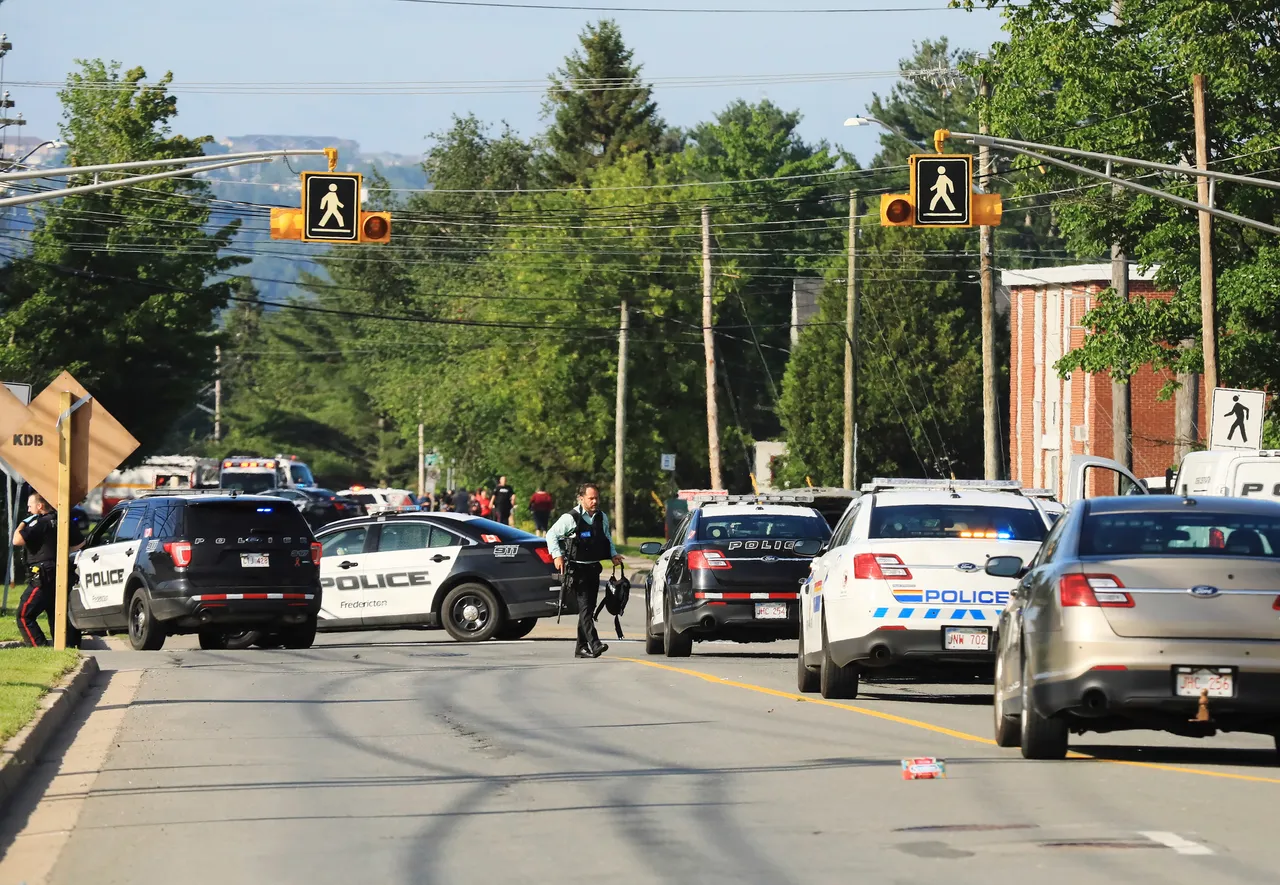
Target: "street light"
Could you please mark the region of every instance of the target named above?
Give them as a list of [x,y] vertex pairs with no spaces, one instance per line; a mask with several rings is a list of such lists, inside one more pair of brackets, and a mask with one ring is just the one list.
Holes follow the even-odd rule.
[[901,130],[894,126],[876,118],[868,116],[861,115],[848,118],[844,121],[844,126],[854,127],[869,126],[873,124],[879,125],[894,134],[916,147],[927,149],[925,146],[904,134]]

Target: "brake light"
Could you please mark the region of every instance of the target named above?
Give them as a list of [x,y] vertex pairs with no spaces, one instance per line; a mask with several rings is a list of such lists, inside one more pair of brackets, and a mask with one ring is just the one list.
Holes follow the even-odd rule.
[[693,570],[714,570],[731,569],[732,565],[725,557],[722,551],[711,549],[691,551],[688,556],[688,569]]
[[1221,529],[1213,528],[1209,530],[1209,547],[1212,549],[1221,549],[1225,548],[1225,534]]
[[554,560],[547,547],[535,547],[534,552],[543,563],[548,565],[552,564]]
[[1129,594],[1123,591],[1123,584],[1112,575],[1096,575],[1068,574],[1060,578],[1060,602],[1063,607],[1134,607],[1134,600]]
[[900,557],[894,554],[885,554],[866,553],[854,555],[854,579],[877,579],[912,580],[912,575],[910,571],[903,563]]
[[176,568],[184,568],[189,566],[192,556],[192,546],[191,542],[183,541],[173,541],[164,543],[163,548],[171,557],[173,564]]
[[313,564],[319,566],[321,561],[323,548],[321,542],[311,542],[310,547],[311,560]]

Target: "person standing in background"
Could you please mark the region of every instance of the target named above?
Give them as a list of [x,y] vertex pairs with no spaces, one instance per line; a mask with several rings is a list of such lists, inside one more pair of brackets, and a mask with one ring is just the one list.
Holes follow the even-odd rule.
[[546,536],[550,523],[550,516],[554,508],[554,502],[552,496],[541,485],[530,498],[530,509],[533,515],[536,533],[540,536]]
[[506,525],[510,525],[513,512],[515,508],[514,499],[515,493],[513,487],[508,484],[507,477],[504,475],[499,477],[499,482],[493,494],[493,503],[496,521]]
[[460,486],[454,493],[452,501],[452,510],[456,513],[470,513],[470,496],[467,490]]

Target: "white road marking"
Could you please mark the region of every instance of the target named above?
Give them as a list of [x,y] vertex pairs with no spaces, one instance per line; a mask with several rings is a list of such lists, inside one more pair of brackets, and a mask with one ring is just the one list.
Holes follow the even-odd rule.
[[1210,855],[1214,854],[1213,850],[1206,846],[1186,839],[1173,832],[1155,831],[1139,832],[1142,836],[1171,848],[1180,854],[1189,855]]

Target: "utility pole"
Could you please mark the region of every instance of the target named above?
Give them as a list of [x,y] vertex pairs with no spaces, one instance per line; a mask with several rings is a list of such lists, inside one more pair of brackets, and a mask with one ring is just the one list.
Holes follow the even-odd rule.
[[[1218,385],[1216,293],[1212,247],[1212,215],[1202,210],[1199,215],[1200,276],[1203,350],[1204,362],[1204,380],[1206,391],[1210,394]],[[1198,170],[1208,170],[1208,143],[1206,113],[1205,78],[1204,74],[1194,74],[1193,79],[1193,92],[1196,164]],[[1208,177],[1198,176],[1197,181],[1197,200],[1203,206],[1209,207],[1211,203],[1210,184]]]
[[[1131,387],[1129,383],[1128,366],[1123,380],[1112,380],[1112,403],[1113,459],[1128,469],[1132,469]],[[1111,265],[1112,287],[1122,302],[1129,302],[1129,273],[1127,257],[1118,237],[1113,239],[1111,250]],[[1123,25],[1123,12],[1124,0],[1112,0],[1112,10],[1117,29]],[[1112,185],[1113,200],[1122,189],[1117,185]],[[1108,176],[1112,174],[1113,165],[1109,160],[1106,167]]]
[[629,322],[628,300],[623,296],[620,307],[620,321],[618,343],[618,358],[615,421],[615,447],[614,512],[613,526],[617,544],[626,544],[624,494],[624,467],[627,377],[627,353]]
[[710,208],[704,205],[701,213],[703,258],[703,315],[702,319],[706,385],[710,480],[712,489],[722,489],[716,384],[715,348],[712,327],[713,314],[711,265]]
[[[999,420],[996,395],[997,371],[995,352],[994,261],[994,233],[991,226],[983,224],[980,228],[981,317],[982,333],[984,477],[988,480],[1000,479],[1002,468],[998,452]],[[988,145],[979,145],[979,169],[983,193],[988,193],[993,179],[990,149]],[[980,84],[980,93],[984,101],[990,97],[991,86],[984,78]],[[989,134],[989,126],[984,117],[979,122],[979,134]]]
[[856,474],[855,462],[856,406],[856,354],[858,297],[857,252],[857,217],[859,209],[859,198],[856,191],[851,191],[849,200],[847,293],[845,335],[843,456],[842,486],[847,489],[855,488]]
[[215,350],[214,415],[214,421],[213,438],[215,442],[220,441],[222,436],[221,418],[222,410],[221,354],[221,346],[215,346]]
[[424,434],[424,425],[420,422],[417,427],[418,453],[418,481],[417,493],[420,499],[425,495],[425,457]]

